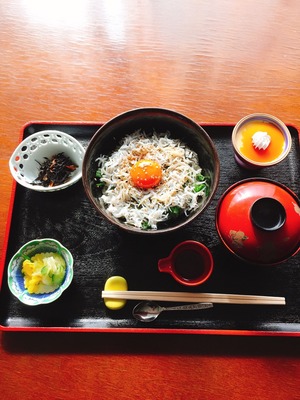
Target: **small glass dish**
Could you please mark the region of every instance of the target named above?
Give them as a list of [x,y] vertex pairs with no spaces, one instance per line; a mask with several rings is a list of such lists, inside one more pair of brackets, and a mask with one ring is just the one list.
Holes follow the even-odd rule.
[[[73,137],[63,132],[54,130],[44,130],[31,135],[22,141],[17,147],[13,153],[9,161],[9,167],[12,175],[19,184],[30,189],[41,192],[50,192],[62,190],[74,184],[82,178],[82,166],[85,150],[81,144]],[[44,162],[46,158],[50,159],[60,153],[64,153],[65,156],[69,157],[73,164],[77,166],[75,170],[71,172],[69,178],[63,183],[52,186],[44,186],[33,182],[38,178],[40,168],[40,164]]]
[[[11,259],[8,266],[8,285],[11,293],[23,303],[32,306],[51,303],[60,297],[64,290],[68,288],[72,281],[73,277],[73,257],[70,251],[61,244],[61,243],[54,239],[46,238],[42,239],[38,239],[30,241],[23,245]],[[66,264],[66,272],[63,281],[59,287],[55,290],[53,292],[40,294],[33,294],[29,293],[24,284],[24,276],[22,272],[22,265],[24,260],[30,258],[36,254],[44,252],[52,252],[57,253],[62,256]]]

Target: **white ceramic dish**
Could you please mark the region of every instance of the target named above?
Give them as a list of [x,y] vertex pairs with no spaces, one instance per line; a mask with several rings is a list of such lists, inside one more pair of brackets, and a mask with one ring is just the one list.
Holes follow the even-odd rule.
[[[29,136],[20,143],[13,153],[9,161],[9,165],[11,173],[14,178],[20,185],[33,190],[43,192],[51,192],[64,189],[72,185],[81,179],[82,175],[82,166],[85,150],[81,144],[73,137],[63,132],[54,130],[44,130]],[[78,166],[76,170],[72,172],[69,179],[65,183],[55,186],[49,187],[33,184],[33,181],[38,177],[40,165],[45,159],[62,152],[70,158],[74,164]]]

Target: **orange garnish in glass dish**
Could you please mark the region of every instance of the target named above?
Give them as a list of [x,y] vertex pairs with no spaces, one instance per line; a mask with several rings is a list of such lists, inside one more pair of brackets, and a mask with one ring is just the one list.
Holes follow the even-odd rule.
[[156,186],[160,183],[162,176],[162,171],[161,166],[157,162],[152,160],[142,159],[133,166],[130,171],[130,175],[133,185],[139,188],[144,189],[152,188]]

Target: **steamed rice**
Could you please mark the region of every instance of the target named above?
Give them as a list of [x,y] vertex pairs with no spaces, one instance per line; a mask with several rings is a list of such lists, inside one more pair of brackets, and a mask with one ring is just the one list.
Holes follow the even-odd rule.
[[[129,225],[143,229],[146,221],[148,229],[157,229],[158,223],[169,220],[170,208],[179,207],[187,215],[201,206],[206,199],[206,192],[204,188],[197,192],[195,190],[195,183],[201,183],[198,178],[201,174],[202,170],[199,163],[197,154],[178,139],[171,139],[168,133],[160,134],[155,133],[148,137],[142,131],[137,131],[124,139],[120,147],[109,156],[102,155],[96,160],[101,173],[102,191],[99,199],[109,214]],[[133,186],[130,177],[130,171],[137,161],[143,159],[154,160],[159,163],[162,169],[162,180],[158,186],[145,190]]]

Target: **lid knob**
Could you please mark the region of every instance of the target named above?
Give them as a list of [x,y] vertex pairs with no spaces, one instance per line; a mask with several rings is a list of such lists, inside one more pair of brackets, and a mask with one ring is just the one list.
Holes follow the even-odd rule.
[[265,231],[274,231],[280,229],[284,224],[286,220],[286,213],[285,209],[281,203],[277,200],[273,198],[264,197],[259,199],[254,202],[251,208],[250,213],[251,220],[255,226]]

